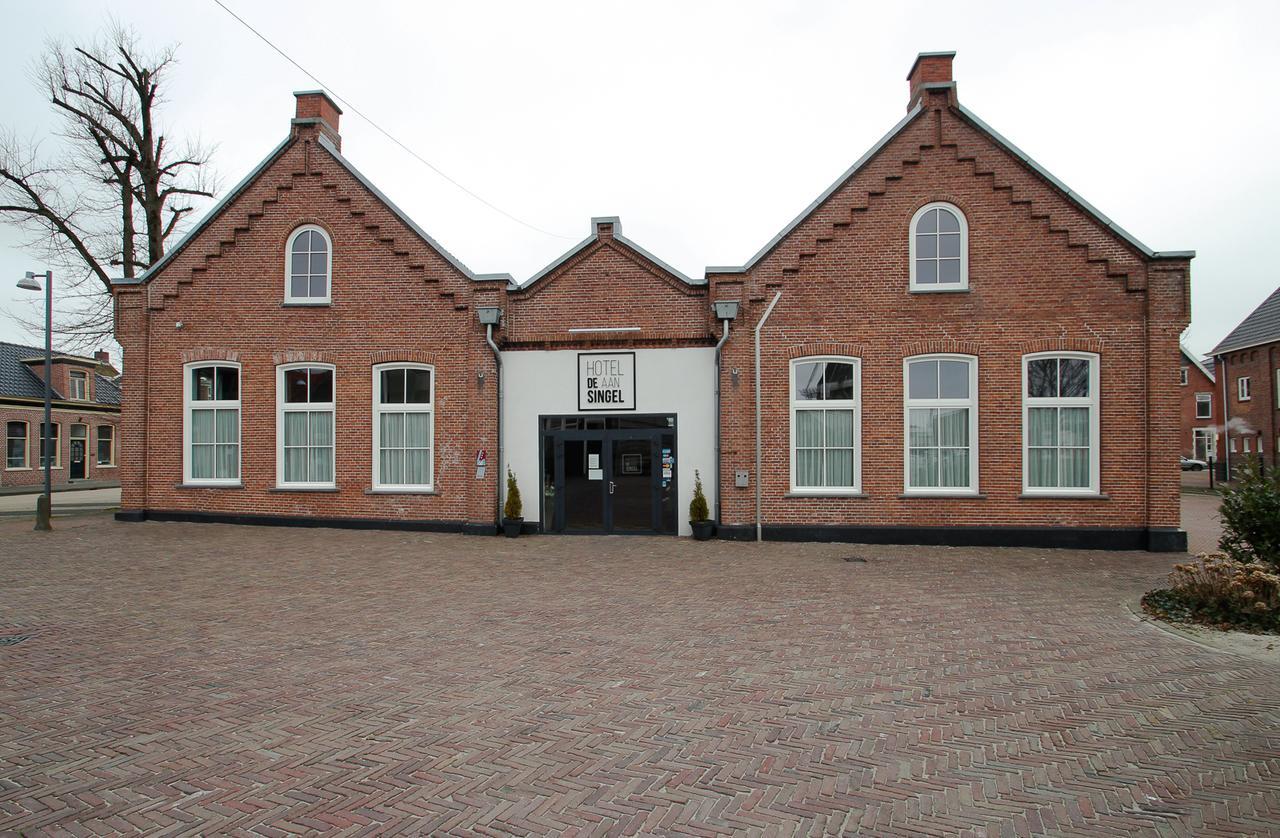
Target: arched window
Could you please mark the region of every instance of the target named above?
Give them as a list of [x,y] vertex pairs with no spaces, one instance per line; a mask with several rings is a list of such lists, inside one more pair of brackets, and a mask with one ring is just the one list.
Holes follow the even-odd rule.
[[313,225],[305,225],[294,231],[287,242],[286,255],[286,277],[285,302],[296,304],[326,304],[330,302],[331,270],[331,244],[327,233],[320,227]]
[[796,494],[857,494],[861,486],[860,441],[860,358],[831,356],[798,358],[791,362],[791,493]]
[[905,494],[978,494],[978,370],[977,357],[963,355],[913,356],[904,360],[905,397],[905,469]]
[[335,488],[335,369],[332,364],[300,363],[277,367],[277,488]]
[[1093,353],[1069,352],[1049,352],[1023,356],[1023,454],[1024,494],[1099,494],[1100,439],[1099,410],[1099,356]]
[[434,370],[431,366],[411,363],[395,363],[375,366],[373,370],[374,411],[373,424],[374,462],[374,490],[396,490],[429,491],[433,484],[433,470],[432,466],[434,413],[433,396]]
[[958,208],[948,203],[934,202],[921,207],[912,218],[910,228],[910,291],[947,291],[968,290],[968,232],[966,219]]

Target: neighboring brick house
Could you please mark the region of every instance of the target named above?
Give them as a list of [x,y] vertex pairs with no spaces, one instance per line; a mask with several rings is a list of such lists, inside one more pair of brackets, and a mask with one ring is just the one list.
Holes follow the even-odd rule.
[[183,242],[141,277],[115,284],[117,335],[127,354],[123,443],[142,454],[126,462],[121,517],[494,531],[503,475],[511,468],[523,490],[525,527],[550,532],[689,532],[686,516],[695,476],[701,478],[724,537],[877,541],[1185,549],[1179,525],[1177,346],[1188,319],[1190,251],[1155,253],[1103,216],[958,103],[950,53],[927,53],[911,67],[908,116],[747,264],[688,278],[622,235],[617,218],[594,218],[591,235],[525,283],[470,272],[367,181],[340,153],[339,110],[323,92],[300,92],[290,134]]
[[[59,352],[54,353],[51,376],[53,396],[51,420],[55,453],[51,473],[54,486],[63,486],[78,480],[113,481],[117,479],[120,396],[116,372],[106,352],[100,351],[93,359]],[[26,486],[41,487],[44,479],[41,449],[44,402],[45,349],[0,342],[0,426],[5,432],[5,463],[0,475],[0,487]]]
[[1231,469],[1246,455],[1259,457],[1269,466],[1276,465],[1276,447],[1280,442],[1280,289],[1277,289],[1213,349],[1217,375],[1216,402],[1222,409],[1227,436],[1225,450],[1219,448],[1219,458]]
[[1221,415],[1221,404],[1215,405],[1215,380],[1213,372],[1184,346],[1180,346],[1181,362],[1180,376],[1182,433],[1181,442],[1181,455],[1206,462],[1212,457],[1217,457],[1219,431],[1214,418]]

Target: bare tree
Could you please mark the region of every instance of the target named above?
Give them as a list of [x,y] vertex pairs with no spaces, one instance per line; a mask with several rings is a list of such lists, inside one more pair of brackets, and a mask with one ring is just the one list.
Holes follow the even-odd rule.
[[[134,277],[164,256],[168,242],[194,210],[198,200],[211,197],[215,189],[207,168],[211,151],[197,142],[171,143],[158,121],[167,77],[176,60],[173,46],[154,53],[144,50],[135,33],[112,20],[105,37],[85,46],[49,43],[45,58],[32,77],[62,119],[57,153],[46,158],[39,143],[22,142],[14,131],[0,129],[0,216],[29,233],[27,244],[50,249],[60,278],[58,330],[64,343],[83,348],[112,336],[110,280],[113,276]],[[19,318],[30,330],[36,325]]]

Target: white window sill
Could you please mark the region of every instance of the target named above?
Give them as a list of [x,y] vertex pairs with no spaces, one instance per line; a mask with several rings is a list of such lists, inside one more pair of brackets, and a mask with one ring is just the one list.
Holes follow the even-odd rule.
[[301,492],[324,493],[336,493],[340,491],[336,485],[328,485],[310,486],[302,485],[298,486],[288,485],[278,485],[267,490],[270,492]]
[[31,471],[32,469],[28,465],[23,467],[6,467],[5,471],[13,472],[20,471]]
[[957,491],[953,492],[941,491],[913,491],[909,490],[899,495],[898,499],[986,499],[987,495],[972,491]]
[[793,490],[784,495],[784,498],[849,498],[854,499],[867,498],[870,496],[862,491],[810,490],[805,490]]
[[1110,500],[1110,496],[1104,493],[1091,491],[1085,492],[1056,491],[1050,490],[1042,491],[1030,490],[1025,490],[1017,498],[1022,499],[1058,499]]
[[967,286],[953,287],[941,287],[913,286],[909,289],[911,294],[957,293],[964,293],[970,290]]
[[96,464],[96,468],[100,470],[114,469],[118,466],[115,464]]
[[407,487],[372,487],[364,490],[364,494],[369,495],[438,495],[440,491],[431,487]]
[[331,305],[330,300],[318,300],[314,301],[304,300],[287,300],[282,303],[282,307],[327,307]]
[[242,482],[186,482],[184,483],[175,484],[175,488],[180,489],[244,489]]

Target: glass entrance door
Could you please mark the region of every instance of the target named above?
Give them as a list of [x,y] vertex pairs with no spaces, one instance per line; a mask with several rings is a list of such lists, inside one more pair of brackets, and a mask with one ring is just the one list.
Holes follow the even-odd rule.
[[88,430],[87,424],[72,424],[70,428],[70,458],[69,479],[84,479],[86,475],[86,454]]
[[556,445],[559,452],[557,470],[562,470],[557,483],[561,489],[555,494],[564,500],[561,513],[562,529],[569,532],[600,532],[606,530],[605,499],[606,482],[603,457],[604,439],[565,439],[557,441]]
[[637,438],[615,438],[610,440],[609,504],[611,515],[611,530],[617,532],[645,532],[659,529],[655,519],[654,440],[649,437]]

